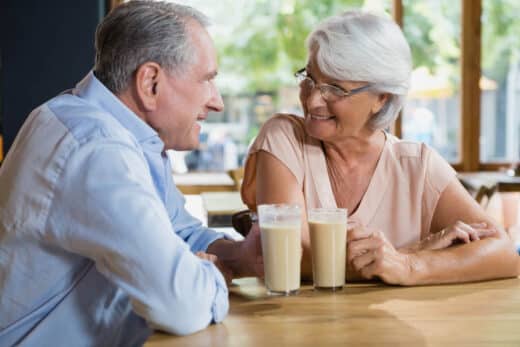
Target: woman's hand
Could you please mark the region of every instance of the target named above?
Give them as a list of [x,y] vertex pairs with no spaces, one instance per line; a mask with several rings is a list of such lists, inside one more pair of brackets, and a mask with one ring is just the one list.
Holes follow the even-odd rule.
[[492,236],[496,234],[498,230],[484,222],[467,224],[461,221],[457,221],[456,223],[436,233],[431,234],[416,245],[408,249],[409,252],[414,252],[424,250],[432,250],[443,249],[459,243],[468,243]]
[[404,253],[397,251],[380,230],[367,228],[361,226],[357,226],[348,232],[347,252],[349,265],[364,279],[371,279],[378,278],[389,284],[398,284],[405,285],[410,284],[411,275],[413,268],[413,255]]

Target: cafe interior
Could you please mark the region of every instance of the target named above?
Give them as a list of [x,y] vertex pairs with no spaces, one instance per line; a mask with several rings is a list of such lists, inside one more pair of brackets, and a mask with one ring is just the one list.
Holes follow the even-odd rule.
[[[411,47],[414,64],[406,105],[388,131],[399,138],[424,142],[439,152],[454,167],[461,183],[483,209],[507,231],[520,250],[519,223],[520,191],[520,37],[519,2],[514,0],[332,0],[328,1],[284,0],[249,0],[235,1],[189,0],[176,2],[192,6],[207,14],[213,24],[208,29],[215,40],[221,66],[218,83],[226,106],[224,112],[210,114],[201,134],[200,149],[179,153],[169,151],[174,181],[186,199],[186,209],[209,227],[238,240],[244,237],[240,218],[247,209],[240,194],[247,151],[262,124],[275,112],[299,112],[298,87],[293,77],[294,67],[305,62],[305,54],[290,49],[292,40],[302,41],[313,25],[326,16],[345,9],[358,8],[386,13],[401,27]],[[274,295],[263,280],[256,278],[235,279],[229,288],[230,311],[224,321],[192,335],[175,337],[157,330],[144,346],[334,346],[338,345],[419,346],[520,346],[520,280],[516,278],[459,284],[395,286],[379,282],[347,283],[334,290],[318,290],[312,281],[298,283],[298,290],[290,295]],[[125,0],[98,0],[73,2],[61,0],[23,2],[6,0],[0,9],[0,162],[8,154],[17,133],[31,110],[55,95],[71,87],[92,68],[94,56],[93,38],[96,26],[105,14]],[[247,56],[259,45],[270,49],[275,42],[273,53],[265,61]],[[259,32],[271,39],[257,42]],[[292,33],[289,23],[299,26]],[[246,67],[254,65],[255,75]]]

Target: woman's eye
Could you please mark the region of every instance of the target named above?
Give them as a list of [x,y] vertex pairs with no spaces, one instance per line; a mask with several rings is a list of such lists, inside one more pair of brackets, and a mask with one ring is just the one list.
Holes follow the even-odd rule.
[[331,92],[337,94],[343,94],[343,90],[340,88],[336,86],[332,85],[327,85],[328,87],[327,89]]

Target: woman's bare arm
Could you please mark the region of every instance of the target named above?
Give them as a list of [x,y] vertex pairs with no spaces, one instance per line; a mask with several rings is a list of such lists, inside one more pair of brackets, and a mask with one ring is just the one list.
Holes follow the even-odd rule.
[[257,152],[256,181],[256,201],[257,205],[261,204],[276,203],[289,203],[301,205],[302,211],[302,244],[303,248],[302,267],[302,277],[305,279],[312,279],[312,269],[310,243],[306,214],[306,206],[303,193],[297,182],[296,178],[286,166],[282,162],[272,155],[264,151]]
[[518,263],[519,258],[516,252],[513,242],[507,233],[488,217],[482,209],[465,191],[455,178],[442,193],[431,224],[433,232],[451,228],[462,223],[486,222],[487,227],[496,230],[485,237],[467,243],[457,244],[441,249],[427,249],[419,247],[414,250],[396,250],[381,231],[376,231],[360,228],[352,230],[348,237],[348,257],[354,268],[365,279],[379,278],[389,284],[414,285],[466,282],[518,276],[519,272]]
[[441,195],[433,216],[431,226],[431,233],[439,232],[461,221],[467,224],[485,222],[489,228],[494,228],[496,232],[485,238],[465,244],[458,245],[440,250],[431,251],[427,250],[417,252],[413,257],[413,276],[416,283],[432,283],[463,282],[496,278],[518,276],[518,262],[519,258],[513,242],[509,236],[482,208],[466,191],[455,177]]

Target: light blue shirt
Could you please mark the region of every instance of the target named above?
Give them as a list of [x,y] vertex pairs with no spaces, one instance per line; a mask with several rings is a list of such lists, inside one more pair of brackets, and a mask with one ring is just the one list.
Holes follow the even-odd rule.
[[24,124],[0,169],[0,347],[19,343],[23,346],[127,346],[141,345],[155,327],[178,335],[192,333],[224,318],[228,311],[228,293],[224,278],[211,262],[199,259],[192,252],[207,250],[208,245],[223,235],[204,227],[184,209],[184,197],[174,185],[169,162],[158,134],[114,96],[91,72],[75,89],[56,97],[33,111]]

